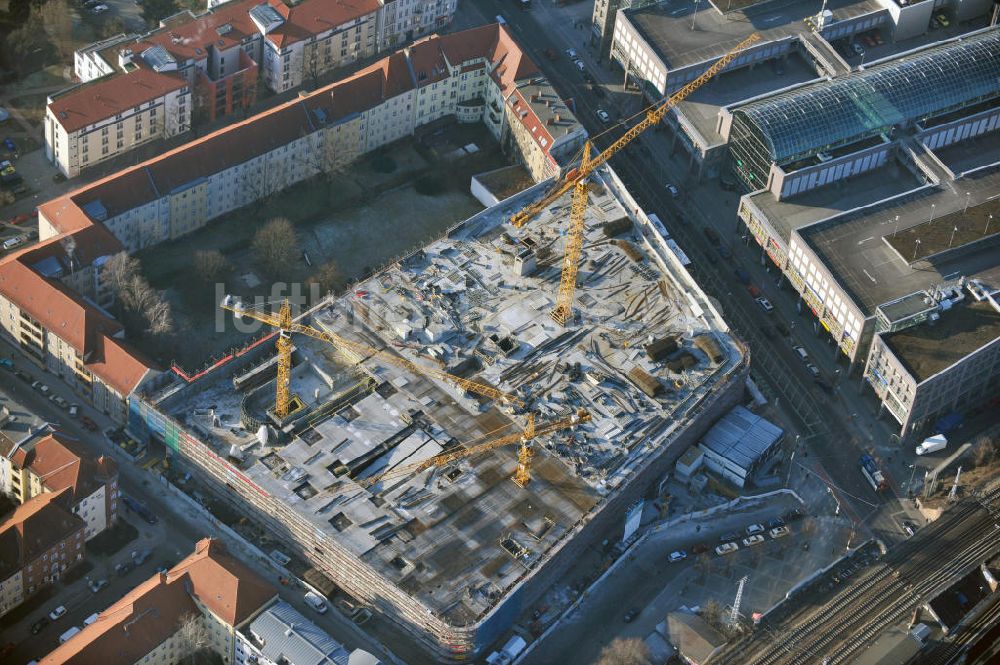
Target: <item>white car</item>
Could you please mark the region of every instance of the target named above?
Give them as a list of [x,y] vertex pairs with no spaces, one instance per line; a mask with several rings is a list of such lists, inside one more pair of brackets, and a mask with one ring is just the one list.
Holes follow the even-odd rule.
[[108,586],[109,582],[107,579],[100,579],[91,581],[88,586],[93,593],[98,593],[102,589],[107,586]]
[[672,552],[669,556],[669,560],[671,563],[683,561],[687,558],[687,553],[683,550],[681,550]]
[[754,535],[746,538],[742,541],[744,546],[749,547],[755,546],[763,543],[765,539],[762,535]]
[[668,192],[670,193],[671,197],[675,199],[679,197],[679,189],[675,185],[671,184],[667,184],[665,187]]
[[305,602],[315,611],[320,614],[325,614],[328,609],[325,599],[310,590],[304,596]]
[[748,536],[759,534],[765,533],[765,528],[762,524],[758,523],[754,523],[746,527],[746,532]]
[[799,346],[792,346],[793,350],[800,358],[804,362],[808,362],[809,357],[806,351],[803,347]]
[[790,532],[787,526],[780,526],[770,529],[769,534],[772,539],[778,539],[787,536]]
[[63,606],[59,606],[50,612],[48,616],[52,621],[56,621],[62,617],[67,613],[67,609]]
[[574,48],[570,48],[565,51],[565,52],[568,57],[572,60],[576,60],[578,57],[577,53]]
[[585,63],[581,60],[575,60],[574,62],[577,67],[581,72],[585,72],[586,71],[586,67]]
[[607,124],[611,123],[611,118],[607,111],[599,108],[596,112],[597,117],[599,118],[602,123]]
[[722,556],[736,551],[739,549],[739,545],[735,542],[731,542],[720,545],[715,548],[716,555]]
[[764,312],[769,314],[773,311],[774,307],[767,298],[761,296],[756,298],[755,301],[764,311]]

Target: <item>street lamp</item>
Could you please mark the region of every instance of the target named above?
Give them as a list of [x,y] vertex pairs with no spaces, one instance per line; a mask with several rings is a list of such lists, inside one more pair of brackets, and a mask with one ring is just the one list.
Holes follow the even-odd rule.
[[915,472],[916,464],[909,465],[911,471],[911,475],[909,480],[907,484],[907,494],[908,498],[912,497],[912,482]]
[[899,215],[895,216],[894,226],[893,237],[895,237],[898,227]]
[[913,256],[912,260],[915,261],[917,256],[918,250],[921,243],[921,241],[918,237],[915,241],[915,247]]
[[692,25],[691,30],[693,31],[695,28],[695,24],[697,15],[698,7],[700,0],[695,0],[694,5],[694,11],[692,15]]
[[987,235],[988,231],[988,229],[992,221],[993,217],[993,215],[989,213],[985,229],[984,230],[984,235]]
[[971,195],[970,192],[966,192],[966,198],[965,205],[963,210],[963,214],[965,214],[966,213],[969,206],[970,198]]
[[936,205],[932,203],[931,206],[931,210],[929,219],[929,223],[933,221],[934,217],[934,213]]
[[949,244],[949,248],[953,247],[952,246],[955,234],[957,231],[957,225],[953,225],[953,230],[950,239]]

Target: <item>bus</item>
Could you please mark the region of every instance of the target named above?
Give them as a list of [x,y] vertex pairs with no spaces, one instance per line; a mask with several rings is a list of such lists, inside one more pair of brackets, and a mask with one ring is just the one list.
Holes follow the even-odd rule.
[[884,490],[886,486],[885,478],[874,460],[870,455],[866,454],[861,456],[860,463],[862,473],[868,482],[876,492]]

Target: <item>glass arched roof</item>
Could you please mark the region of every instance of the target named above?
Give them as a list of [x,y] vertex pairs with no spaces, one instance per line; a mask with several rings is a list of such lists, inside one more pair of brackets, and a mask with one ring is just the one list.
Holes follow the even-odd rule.
[[818,83],[740,108],[734,113],[757,127],[776,162],[799,156],[822,146],[837,146],[874,135],[902,122],[917,120],[1000,95],[1000,28],[956,42],[920,52],[827,82]]

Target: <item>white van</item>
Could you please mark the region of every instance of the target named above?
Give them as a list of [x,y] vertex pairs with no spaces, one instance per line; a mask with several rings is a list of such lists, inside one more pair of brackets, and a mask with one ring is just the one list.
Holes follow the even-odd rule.
[[72,638],[76,635],[81,632],[80,628],[76,627],[72,627],[61,635],[60,635],[59,639],[59,643],[62,644],[66,642]]
[[495,18],[495,20],[498,24],[502,25],[506,25],[506,21],[503,16],[498,14]]
[[3,250],[10,250],[18,247],[26,243],[28,237],[22,234],[9,239],[3,242]]
[[304,597],[305,602],[317,612],[321,614],[326,614],[328,607],[324,599],[316,593],[310,591],[305,594]]
[[96,612],[84,619],[84,626],[90,625],[94,623],[98,620],[99,613]]

